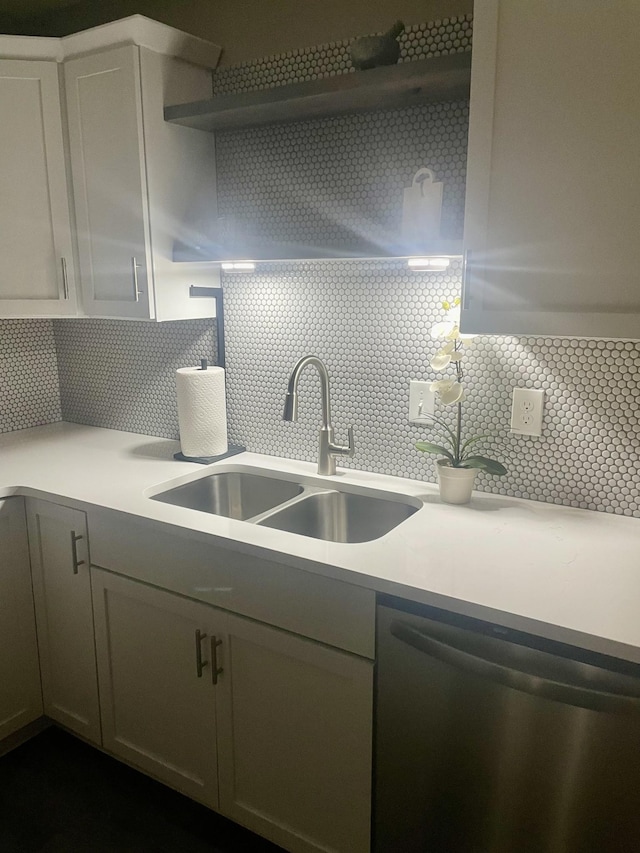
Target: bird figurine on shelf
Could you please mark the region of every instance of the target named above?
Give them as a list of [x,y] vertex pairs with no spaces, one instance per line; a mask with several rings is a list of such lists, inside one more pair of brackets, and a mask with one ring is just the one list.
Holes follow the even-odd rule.
[[350,53],[353,66],[358,70],[365,70],[380,66],[397,64],[400,53],[400,46],[397,39],[405,29],[404,23],[398,20],[387,32],[380,36],[365,36],[357,38],[350,46]]

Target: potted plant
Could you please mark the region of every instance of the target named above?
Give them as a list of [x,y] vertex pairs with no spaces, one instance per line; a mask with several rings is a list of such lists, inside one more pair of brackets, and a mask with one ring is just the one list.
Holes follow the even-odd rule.
[[500,477],[508,472],[505,466],[478,453],[478,444],[492,437],[489,433],[463,438],[463,403],[465,399],[464,376],[462,364],[464,349],[474,337],[459,332],[460,299],[456,298],[453,304],[443,302],[442,307],[447,313],[446,319],[431,328],[431,337],[444,342],[442,347],[431,360],[431,367],[438,372],[446,370],[450,366],[455,369],[454,377],[433,381],[431,389],[444,405],[456,405],[456,418],[452,429],[443,418],[432,415],[425,416],[431,420],[430,428],[436,433],[433,441],[418,441],[415,446],[418,451],[439,456],[436,467],[441,497],[445,503],[460,504],[469,503],[478,470]]

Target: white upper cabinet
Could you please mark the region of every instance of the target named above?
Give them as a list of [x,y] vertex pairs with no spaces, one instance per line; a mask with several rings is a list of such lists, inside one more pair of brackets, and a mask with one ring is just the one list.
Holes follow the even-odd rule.
[[132,43],[65,61],[65,76],[74,195],[84,310],[89,316],[165,320],[215,316],[215,301],[210,298],[191,298],[191,285],[211,287],[218,284],[217,270],[200,265],[174,263],[172,257],[175,239],[203,240],[213,230],[216,214],[214,142],[210,134],[165,123],[163,107],[174,99],[210,97],[212,71]]
[[636,257],[640,218],[640,171],[637,160],[640,131],[640,3],[621,0],[599,3],[580,0],[475,0],[465,237],[466,261],[461,329],[466,332],[640,339],[640,274]]
[[148,319],[154,316],[153,288],[148,286],[151,266],[147,193],[144,165],[144,147],[138,49],[135,45],[122,48],[69,61],[65,66],[72,162],[81,274],[85,312],[94,316],[106,315]]
[[54,61],[28,61],[5,59],[0,61],[0,236],[0,317],[64,316],[76,314],[74,268],[69,203],[60,107],[58,64]]

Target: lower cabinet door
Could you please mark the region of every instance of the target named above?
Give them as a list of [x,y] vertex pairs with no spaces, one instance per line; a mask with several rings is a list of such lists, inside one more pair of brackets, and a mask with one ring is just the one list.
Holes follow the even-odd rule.
[[37,642],[24,504],[22,498],[15,497],[0,501],[0,740],[43,715]]
[[104,748],[177,790],[214,808],[218,806],[215,720],[215,697],[217,673],[212,660],[217,655],[216,609],[103,570],[92,567],[97,653]]
[[27,501],[28,530],[45,714],[86,739],[97,743],[101,742],[99,709],[86,517],[84,512],[43,500],[31,499]]
[[294,853],[337,851],[344,853],[367,853],[370,849],[371,757],[372,740],[373,663],[241,617],[228,615],[221,662],[223,667],[217,696],[220,794],[221,812]]

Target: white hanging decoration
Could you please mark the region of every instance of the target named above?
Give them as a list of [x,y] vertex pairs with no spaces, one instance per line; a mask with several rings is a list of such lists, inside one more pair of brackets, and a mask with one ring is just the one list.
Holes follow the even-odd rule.
[[410,247],[411,253],[428,247],[439,239],[443,193],[443,183],[434,181],[434,175],[431,169],[424,167],[418,170],[414,176],[411,186],[404,188],[401,234],[403,242]]

